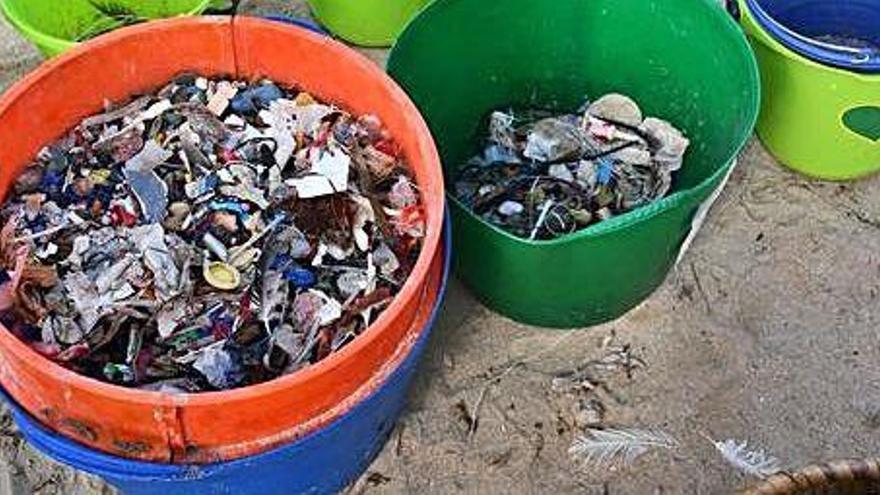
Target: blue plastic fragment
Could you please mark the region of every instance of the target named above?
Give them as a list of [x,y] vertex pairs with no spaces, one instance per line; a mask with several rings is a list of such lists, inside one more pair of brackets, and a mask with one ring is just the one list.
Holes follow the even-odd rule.
[[613,177],[613,164],[610,160],[604,159],[599,159],[599,166],[597,172],[597,180],[600,184],[605,185],[609,185]]
[[45,192],[56,192],[60,190],[64,182],[64,175],[58,172],[47,170],[43,175],[40,187],[41,190]]
[[234,113],[243,114],[256,114],[259,109],[268,107],[271,102],[283,97],[282,91],[276,86],[272,84],[264,84],[255,88],[244,91],[236,95],[232,100],[230,104],[230,108]]
[[516,152],[505,147],[497,145],[488,146],[484,151],[484,161],[489,164],[518,164],[523,161],[518,157]]
[[291,256],[287,254],[282,253],[275,256],[270,264],[269,269],[273,271],[279,271],[284,270],[292,264],[293,260]]
[[245,203],[240,203],[232,201],[215,201],[210,204],[210,209],[214,211],[225,211],[237,214],[238,215],[245,215],[250,213],[251,209],[249,205]]
[[306,269],[299,267],[291,268],[285,271],[284,274],[285,279],[289,281],[298,288],[306,289],[314,286],[317,281],[316,275],[312,272]]
[[129,168],[125,168],[124,172],[129,182],[130,187],[140,206],[142,215],[148,223],[159,223],[163,221],[167,214],[168,196],[168,185],[153,171],[143,171]]
[[112,186],[104,185],[95,186],[89,198],[90,202],[96,199],[101,201],[102,205],[109,205],[113,198],[114,189]]

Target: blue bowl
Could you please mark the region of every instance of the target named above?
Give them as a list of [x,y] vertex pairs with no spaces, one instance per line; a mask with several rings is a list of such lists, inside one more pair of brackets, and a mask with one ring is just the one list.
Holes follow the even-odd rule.
[[10,404],[13,416],[24,438],[43,453],[64,464],[101,477],[127,495],[262,495],[329,494],[336,493],[360,477],[384,445],[406,403],[406,394],[431,333],[446,291],[451,259],[451,239],[448,212],[444,236],[445,256],[442,282],[438,298],[427,325],[410,353],[384,384],[362,402],[323,429],[312,433],[290,445],[262,454],[228,462],[206,465],[172,465],[134,461],[106,454],[83,446],[49,430],[21,408],[0,388],[0,395]]
[[[783,45],[795,52],[819,63],[852,71],[867,73],[880,73],[880,1],[874,0],[745,0],[750,12],[762,28]],[[852,46],[844,42],[845,39],[860,40],[870,46]],[[829,35],[831,39],[821,39]]]

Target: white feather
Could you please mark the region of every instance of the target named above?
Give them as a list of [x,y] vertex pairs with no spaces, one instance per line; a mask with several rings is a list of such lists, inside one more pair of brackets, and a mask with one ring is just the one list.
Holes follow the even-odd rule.
[[728,463],[745,473],[762,479],[773,475],[781,471],[778,459],[768,454],[762,449],[750,450],[747,441],[738,442],[732,439],[725,440],[724,442],[718,442],[710,439],[716,448]]
[[628,465],[634,462],[638,458],[652,449],[673,449],[679,446],[678,441],[665,432],[657,430],[627,429],[589,429],[586,435],[576,438],[569,451],[570,454],[583,458],[586,463],[602,466],[618,462]]

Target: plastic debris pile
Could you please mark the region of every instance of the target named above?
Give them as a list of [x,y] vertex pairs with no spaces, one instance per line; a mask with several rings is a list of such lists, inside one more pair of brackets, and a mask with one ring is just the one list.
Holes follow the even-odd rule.
[[82,374],[125,386],[176,393],[230,389],[266,381],[319,361],[356,338],[385,309],[407,279],[420,252],[426,227],[419,192],[393,139],[374,116],[355,117],[304,92],[286,89],[268,81],[250,83],[183,75],[156,93],[85,119],[63,139],[43,149],[18,179],[2,214],[5,226],[0,234],[0,313],[6,327],[38,352]]
[[516,112],[494,111],[489,118],[489,130],[485,150],[462,167],[455,181],[455,196],[467,207],[487,221],[519,237],[531,240],[555,239],[575,232],[591,225],[666,197],[672,186],[672,174],[679,170],[690,141],[667,121],[651,117],[643,118],[642,111],[632,99],[619,94],[609,94],[591,104],[587,103],[578,114],[559,114],[550,110],[532,109]]

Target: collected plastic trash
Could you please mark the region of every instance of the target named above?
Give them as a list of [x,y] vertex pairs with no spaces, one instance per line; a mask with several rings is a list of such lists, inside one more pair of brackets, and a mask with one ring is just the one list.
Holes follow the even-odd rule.
[[425,228],[419,192],[393,140],[375,116],[357,116],[266,80],[251,83],[183,75],[156,93],[85,119],[64,138],[43,149],[14,185],[12,195],[0,214],[5,225],[0,234],[0,318],[7,328],[41,354],[77,372],[112,383],[153,390],[196,392],[235,388],[263,382],[319,361],[353,340],[382,313],[405,282],[418,257]]
[[484,219],[521,238],[547,240],[570,234],[596,223],[651,203],[666,196],[672,187],[672,174],[680,169],[690,141],[667,121],[651,117],[644,118],[640,107],[631,98],[618,94],[608,94],[591,104],[587,103],[578,114],[564,114],[542,109],[527,109],[520,111],[495,111],[489,117],[488,134],[482,155],[473,157],[461,170],[455,181],[455,194],[462,203]]

